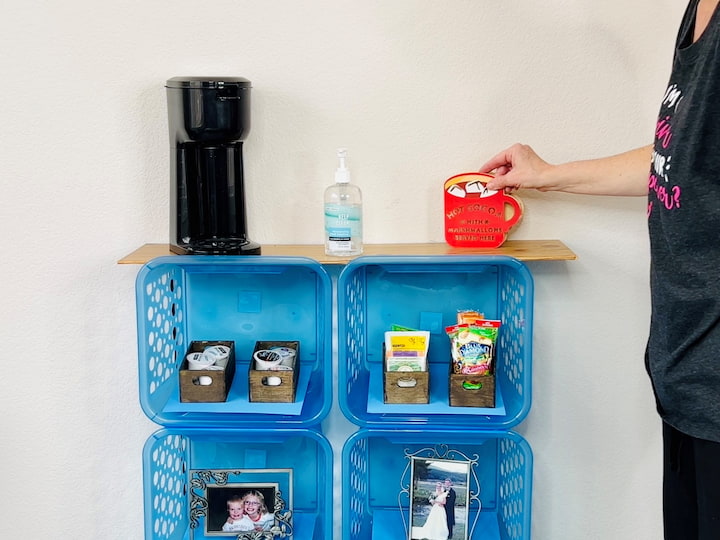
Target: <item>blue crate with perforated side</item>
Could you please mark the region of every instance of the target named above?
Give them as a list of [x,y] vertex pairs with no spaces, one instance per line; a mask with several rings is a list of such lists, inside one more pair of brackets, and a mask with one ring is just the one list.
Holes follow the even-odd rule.
[[277,537],[307,540],[326,540],[332,537],[332,521],[333,511],[332,484],[333,456],[331,446],[325,437],[316,430],[303,428],[264,430],[216,430],[164,428],[153,434],[146,442],[143,453],[145,540],[197,540],[238,535],[221,531],[227,516],[227,501],[233,497],[255,489],[261,492],[274,526],[284,534]]
[[[266,427],[270,425],[306,427],[319,423],[329,412],[332,398],[332,283],[325,269],[315,260],[298,257],[238,256],[170,256],[156,258],[142,267],[136,279],[136,291],[140,401],[143,411],[153,421],[163,426],[204,427]],[[236,369],[225,402],[184,403],[179,396],[179,369],[191,343],[200,341],[230,341],[234,343]],[[297,342],[299,346],[299,371],[294,401],[285,403],[263,403],[250,401],[248,372],[255,345],[258,341],[277,342]]]
[[342,453],[342,540],[384,540],[390,538],[425,538],[422,527],[430,527],[432,506],[428,496],[435,484],[449,477],[456,494],[454,509],[455,519],[453,538],[466,538],[470,540],[529,540],[531,533],[532,452],[527,442],[514,432],[452,430],[438,431],[361,429],[346,440]]
[[[338,375],[343,391],[339,393],[340,408],[349,420],[362,427],[383,428],[389,426],[422,426],[429,429],[464,428],[469,429],[509,429],[522,421],[529,411],[531,402],[532,330],[534,285],[530,272],[522,262],[507,256],[454,256],[361,256],[347,264],[338,278]],[[496,319],[502,322],[495,351],[495,403],[493,407],[451,406],[449,396],[450,341],[444,329],[456,323],[458,310],[478,310],[488,319]],[[383,344],[385,332],[393,325],[430,332],[429,365],[429,403],[415,404],[385,403],[383,397]]]

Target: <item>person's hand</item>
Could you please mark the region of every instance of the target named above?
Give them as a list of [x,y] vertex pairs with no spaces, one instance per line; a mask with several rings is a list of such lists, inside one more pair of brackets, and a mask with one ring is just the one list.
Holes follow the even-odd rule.
[[494,172],[495,177],[487,182],[487,188],[493,190],[511,192],[517,189],[528,188],[542,190],[547,189],[551,186],[544,184],[542,174],[552,166],[540,158],[529,145],[515,144],[502,151],[489,160],[480,168],[479,172],[484,173]]

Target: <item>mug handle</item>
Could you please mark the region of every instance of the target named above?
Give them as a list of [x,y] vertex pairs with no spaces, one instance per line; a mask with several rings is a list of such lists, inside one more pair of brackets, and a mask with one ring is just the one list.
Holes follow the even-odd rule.
[[504,202],[503,208],[505,211],[505,205],[510,205],[513,209],[513,215],[508,219],[504,221],[509,228],[515,225],[519,220],[522,214],[522,207],[520,201],[511,195],[503,194],[503,198]]

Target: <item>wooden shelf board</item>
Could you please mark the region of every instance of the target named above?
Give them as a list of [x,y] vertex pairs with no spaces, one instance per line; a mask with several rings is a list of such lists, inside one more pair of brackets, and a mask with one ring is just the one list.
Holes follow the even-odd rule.
[[[390,256],[495,255],[510,256],[523,261],[556,261],[577,259],[577,255],[559,240],[508,240],[501,247],[492,249],[482,248],[456,248],[443,243],[387,244],[365,244],[363,256],[385,255]],[[322,264],[345,264],[357,257],[334,257],[325,255],[323,244],[300,244],[290,245],[268,244],[261,246],[262,255],[273,256],[289,256],[306,257],[316,260]],[[169,248],[169,244],[146,244],[119,260],[118,264],[144,264],[157,257],[175,255]]]

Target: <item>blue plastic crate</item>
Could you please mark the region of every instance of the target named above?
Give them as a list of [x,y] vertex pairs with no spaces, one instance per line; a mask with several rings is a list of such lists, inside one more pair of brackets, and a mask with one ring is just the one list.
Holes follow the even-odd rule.
[[[136,282],[140,401],[143,411],[153,421],[163,426],[242,427],[293,426],[308,427],[321,421],[329,413],[332,397],[332,282],[320,263],[310,259],[295,257],[221,256],[170,256],[153,259],[140,270]],[[226,340],[235,342],[236,371],[227,399],[219,403],[184,403],[179,400],[178,370],[191,341]],[[295,403],[250,403],[248,396],[248,367],[256,341],[300,341],[300,368]]]
[[463,527],[467,531],[469,540],[529,540],[531,533],[532,452],[526,441],[514,432],[451,430],[447,431],[381,430],[362,428],[346,441],[342,455],[342,513],[342,540],[384,540],[390,538],[408,538],[411,505],[408,491],[411,479],[408,472],[408,455],[433,456],[452,460],[468,458],[475,463],[468,488],[480,500],[467,505],[467,512],[458,509],[456,531],[458,537],[465,538]]
[[[533,279],[526,266],[514,258],[502,256],[485,256],[401,257],[369,256],[355,259],[344,268],[338,279],[338,331],[339,379],[344,390],[339,393],[340,408],[349,420],[362,427],[417,426],[432,428],[464,427],[470,429],[489,429],[510,428],[523,420],[529,411],[531,403],[532,320],[533,312]],[[449,406],[448,383],[450,344],[444,328],[457,322],[457,310],[473,309],[484,313],[485,318],[502,320],[496,351],[496,406],[492,408],[454,407]],[[383,404],[382,345],[385,332],[394,324],[431,332],[428,363],[430,367],[430,404]]]
[[[209,482],[213,487],[220,487],[228,493],[242,490],[246,487],[276,482],[280,492],[291,486],[282,496],[288,510],[292,510],[292,538],[307,540],[325,540],[332,537],[332,477],[333,457],[330,445],[326,438],[315,430],[302,428],[266,430],[215,430],[166,428],[156,432],[146,442],[143,453],[145,540],[200,540],[208,537],[217,538],[204,521],[213,519],[213,504],[198,504],[192,493],[205,497],[205,503],[212,502],[209,497],[202,496],[211,490],[198,484],[199,473],[231,471],[228,484]],[[203,517],[190,511],[205,507]],[[197,526],[191,527],[194,518]],[[241,487],[232,486],[236,481]]]

